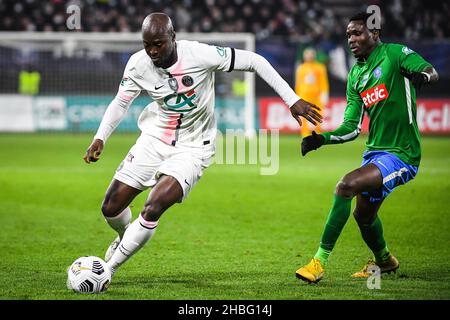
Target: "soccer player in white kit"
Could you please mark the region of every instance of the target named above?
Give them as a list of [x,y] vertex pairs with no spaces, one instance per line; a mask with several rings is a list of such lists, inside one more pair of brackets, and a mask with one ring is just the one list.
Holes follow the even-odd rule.
[[[290,87],[263,57],[253,52],[209,45],[191,41],[177,41],[171,20],[168,16],[162,13],[153,13],[146,17],[142,26],[142,36],[144,49],[132,55],[127,64],[116,96],[106,110],[96,134],[84,157],[86,163],[97,161],[108,138],[123,118],[133,101],[141,91],[146,91],[154,101],[143,110],[138,120],[138,125],[142,133],[118,168],[104,198],[102,205],[102,212],[107,222],[118,234],[107,250],[105,260],[113,273],[151,238],[157,227],[160,216],[172,205],[183,200],[200,178],[204,169],[208,167],[215,152],[216,123],[214,116],[214,71],[230,72],[234,70],[257,72],[282,98],[289,107],[294,118],[301,124],[300,115],[314,124],[322,121],[317,106],[300,99]],[[132,215],[129,205],[138,194],[150,187],[152,189],[142,211],[137,219],[131,222]]]

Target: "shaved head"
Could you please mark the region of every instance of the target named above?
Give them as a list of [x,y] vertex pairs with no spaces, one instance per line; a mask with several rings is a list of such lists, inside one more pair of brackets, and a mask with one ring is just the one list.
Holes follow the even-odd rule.
[[145,33],[158,34],[165,34],[171,36],[175,35],[173,25],[170,17],[163,13],[153,13],[148,15],[147,15],[142,24],[142,30],[143,36]]
[[172,22],[169,16],[163,13],[152,13],[145,18],[142,24],[142,38],[145,50],[155,66],[163,68],[167,68],[175,63],[177,59],[176,43],[175,39],[176,37]]

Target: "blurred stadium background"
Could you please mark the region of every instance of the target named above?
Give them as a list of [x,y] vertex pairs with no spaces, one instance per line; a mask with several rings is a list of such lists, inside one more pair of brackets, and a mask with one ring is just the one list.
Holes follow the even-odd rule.
[[[368,254],[355,225],[347,227],[337,246],[328,276],[319,287],[299,286],[293,274],[296,268],[307,261],[316,249],[335,183],[344,173],[358,165],[364,145],[364,135],[353,143],[337,146],[300,158],[298,126],[281,100],[259,77],[238,72],[216,74],[218,129],[280,129],[284,134],[280,140],[280,172],[274,176],[260,176],[255,166],[212,166],[184,205],[173,208],[145,252],[136,255],[118,275],[109,292],[98,299],[328,299],[450,299],[449,209],[445,201],[450,191],[450,44],[450,3],[420,0],[368,1],[342,0],[174,0],[82,0],[74,1],[0,0],[0,147],[3,156],[0,166],[0,216],[2,252],[0,262],[0,299],[76,299],[65,288],[65,268],[78,256],[89,254],[100,256],[113,237],[101,217],[99,206],[114,170],[138,135],[136,119],[150,99],[144,93],[136,100],[118,130],[129,133],[112,135],[100,163],[86,167],[81,159],[109,103],[116,93],[128,57],[141,48],[139,31],[143,18],[151,12],[163,11],[172,17],[178,38],[189,38],[209,43],[250,49],[264,56],[294,88],[295,67],[301,62],[303,49],[311,46],[317,50],[319,60],[326,64],[330,86],[330,100],[325,110],[324,130],[331,130],[340,124],[345,106],[345,84],[348,71],[354,62],[346,45],[345,30],[349,16],[374,4],[380,6],[382,17],[382,41],[406,44],[429,60],[439,72],[440,80],[436,86],[423,88],[418,97],[418,123],[423,136],[424,157],[418,178],[392,195],[383,208],[386,233],[403,265],[401,274],[384,280],[382,291],[372,292],[362,282],[348,282],[348,275],[363,263]],[[80,29],[69,30],[67,8],[73,4],[80,9]],[[145,195],[135,200],[133,215],[137,214],[145,199]]]
[[[425,133],[450,134],[449,116],[450,58],[450,29],[447,19],[450,14],[450,5],[445,2],[407,1],[398,0],[394,1],[300,0],[269,1],[265,0],[182,0],[176,1],[154,0],[143,1],[121,0],[43,1],[21,0],[17,1],[0,1],[0,120],[0,131],[27,131],[54,130],[87,131],[95,130],[105,108],[116,92],[126,62],[131,54],[141,49],[139,30],[144,16],[150,12],[163,11],[172,17],[179,38],[194,38],[205,42],[253,50],[267,58],[287,81],[294,87],[295,68],[301,62],[303,49],[311,45],[318,51],[318,60],[327,65],[331,99],[327,109],[323,130],[331,129],[340,123],[345,101],[345,83],[348,71],[354,61],[347,48],[344,33],[348,17],[353,13],[366,8],[369,3],[379,5],[382,13],[382,41],[404,43],[420,53],[435,66],[441,76],[437,86],[427,88],[420,94],[418,118],[420,129]],[[239,73],[217,73],[217,108],[219,129],[231,128],[280,129],[286,132],[296,132],[296,124],[278,99],[270,99],[275,93],[261,79]],[[119,130],[137,131],[135,119],[148,101],[142,94]],[[75,4],[80,10],[80,25],[78,30],[68,30],[67,22],[72,12],[66,9]],[[10,104],[21,105],[21,122],[16,117],[18,112],[11,112]],[[246,34],[246,40],[240,40],[236,34]],[[247,121],[242,105],[247,104]]]

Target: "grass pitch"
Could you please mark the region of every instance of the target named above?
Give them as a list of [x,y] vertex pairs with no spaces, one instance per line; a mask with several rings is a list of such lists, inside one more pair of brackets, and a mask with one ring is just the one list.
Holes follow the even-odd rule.
[[[136,139],[137,134],[115,134],[108,142],[101,160],[95,164],[85,165],[82,157],[93,135],[49,134],[1,134],[0,194],[0,299],[281,299],[285,300],[308,299],[450,299],[450,138],[423,137],[423,157],[419,173],[415,180],[399,188],[387,198],[380,212],[388,245],[402,264],[396,275],[382,275],[381,290],[368,290],[366,280],[351,279],[350,275],[362,267],[370,254],[362,240],[354,219],[350,218],[331,256],[324,279],[317,285],[308,285],[295,278],[294,272],[300,266],[308,262],[317,249],[322,229],[332,201],[333,190],[340,177],[360,164],[365,137],[340,146],[327,146],[302,158],[299,154],[299,137],[286,136],[280,137],[280,169],[277,175],[261,176],[259,165],[212,165],[184,203],[173,207],[164,214],[154,238],[118,271],[107,293],[99,295],[80,295],[66,289],[66,268],[79,256],[90,255],[102,256],[115,235],[102,218],[100,206],[105,191],[118,165]],[[133,217],[138,216],[148,193],[144,192],[132,204]]]

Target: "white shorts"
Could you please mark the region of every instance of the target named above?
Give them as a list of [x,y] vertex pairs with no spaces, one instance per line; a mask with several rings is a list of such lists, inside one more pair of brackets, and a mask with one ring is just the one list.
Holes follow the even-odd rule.
[[154,187],[161,176],[166,175],[174,177],[180,184],[183,190],[183,201],[203,174],[203,170],[207,168],[210,164],[215,151],[215,145],[213,141],[199,147],[175,146],[169,145],[154,137],[142,133],[135,143],[117,169],[113,178],[139,190],[144,190],[150,187]]

